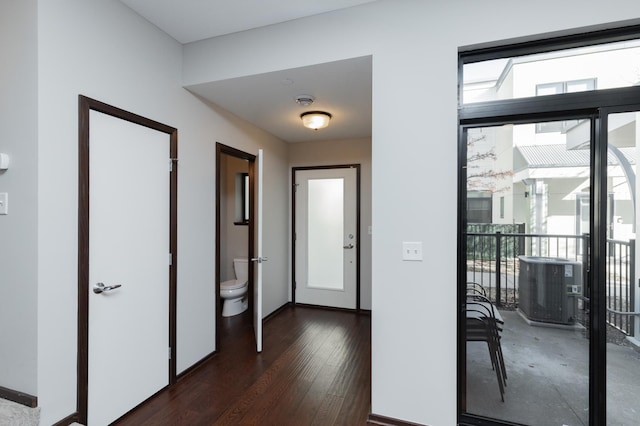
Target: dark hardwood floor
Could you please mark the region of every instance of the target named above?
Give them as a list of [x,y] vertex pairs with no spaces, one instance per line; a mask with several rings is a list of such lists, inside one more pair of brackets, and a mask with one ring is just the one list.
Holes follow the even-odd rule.
[[221,351],[180,379],[172,388],[164,390],[119,420],[116,425],[365,425],[370,411],[371,321],[369,315],[302,307],[289,306],[265,322],[263,352],[256,354],[251,318],[246,314],[224,319],[224,331],[221,335]]

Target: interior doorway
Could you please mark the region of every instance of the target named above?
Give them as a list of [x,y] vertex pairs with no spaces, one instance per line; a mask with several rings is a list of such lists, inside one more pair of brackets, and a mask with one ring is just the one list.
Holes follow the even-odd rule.
[[[78,337],[77,420],[85,424],[90,420],[95,423],[110,423],[176,380],[176,309],[177,220],[177,129],[83,96],[79,96],[78,297]],[[133,372],[141,378],[134,386],[121,386]]]
[[[254,191],[255,186],[256,156],[217,142],[216,149],[216,273],[215,283],[216,311],[216,352],[221,351],[223,337],[233,338],[224,328],[225,322],[245,322],[250,323],[255,313],[257,300],[255,294],[254,264],[251,260],[256,247],[255,240],[256,224],[254,206],[255,202]],[[234,316],[224,317],[222,311],[221,282],[235,279],[238,273],[234,268],[234,259],[245,259],[248,270],[247,310]]]

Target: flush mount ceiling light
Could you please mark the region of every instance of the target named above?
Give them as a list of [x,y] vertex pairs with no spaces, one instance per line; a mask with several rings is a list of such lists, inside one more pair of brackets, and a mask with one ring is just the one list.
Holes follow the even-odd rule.
[[316,130],[327,127],[332,116],[330,113],[321,111],[309,111],[304,113],[300,116],[302,120],[304,126],[311,129]]

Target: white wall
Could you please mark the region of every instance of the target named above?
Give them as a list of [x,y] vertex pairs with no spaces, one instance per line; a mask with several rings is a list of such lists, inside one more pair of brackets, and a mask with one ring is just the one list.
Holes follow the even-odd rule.
[[6,171],[0,171],[0,193],[9,193],[9,215],[0,215],[0,386],[33,395],[37,393],[36,355],[37,345],[37,191],[37,77],[36,0],[0,1],[0,56],[3,64],[0,68],[0,127],[2,134],[0,141],[0,152],[10,155],[10,168]]
[[221,207],[220,246],[221,250],[220,257],[220,280],[223,281],[237,278],[233,268],[233,258],[246,258],[248,251],[248,226],[244,225],[235,225],[236,217],[236,173],[248,173],[249,169],[249,163],[245,160],[227,155],[222,155],[221,162],[221,175],[223,182],[221,182]]
[[[178,128],[179,173],[178,180],[178,372],[182,371],[214,350],[215,208],[215,141],[255,154],[259,148],[265,148],[265,191],[274,201],[275,208],[266,216],[266,249],[286,253],[286,242],[268,242],[275,236],[287,235],[286,209],[287,201],[286,145],[274,137],[198,99],[181,87],[181,46],[176,42],[117,1],[39,0],[37,13],[38,67],[38,172],[37,178],[38,280],[38,326],[37,393],[42,410],[41,424],[51,424],[74,412],[76,407],[77,194],[78,94],[82,94]],[[268,283],[276,290],[265,299],[265,314],[270,313],[269,308],[286,302],[286,261],[273,256],[270,262],[271,271],[266,272]],[[14,205],[15,216],[36,214],[33,204],[25,206]],[[27,282],[35,277],[36,270],[33,262],[24,266],[34,272],[22,274]],[[32,302],[19,307],[32,310],[31,319],[36,317]],[[28,132],[35,132],[35,124],[23,123]],[[16,156],[16,175],[22,159]],[[36,174],[32,166],[29,171],[35,180]],[[35,256],[24,255],[27,262]],[[33,242],[28,249],[35,250]]]
[[[290,167],[317,166],[351,164],[361,164],[361,225],[360,229],[361,281],[361,309],[371,309],[371,235],[367,232],[371,224],[371,141],[368,137],[359,139],[339,140],[312,142],[289,144],[289,159]],[[291,206],[291,198],[288,205]]]
[[[432,425],[451,425],[456,423],[456,308],[457,122],[457,47],[640,17],[640,4],[635,0],[613,0],[604,8],[595,0],[540,1],[533,3],[514,2],[506,0],[429,2],[418,0],[383,0],[375,3],[186,45],[184,56],[184,84],[195,84],[373,54],[373,129],[372,152],[373,175],[372,304],[372,413]],[[401,262],[401,241],[424,241],[424,262]],[[305,44],[312,35],[321,35],[323,43],[309,50]]]

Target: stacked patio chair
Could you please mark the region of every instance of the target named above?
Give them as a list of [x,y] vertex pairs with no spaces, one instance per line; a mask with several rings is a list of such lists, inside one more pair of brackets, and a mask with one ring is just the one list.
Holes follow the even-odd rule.
[[501,399],[504,403],[504,395],[506,384],[507,375],[501,345],[501,337],[502,327],[504,323],[500,315],[497,310],[487,297],[483,287],[475,283],[467,283],[467,290],[465,314],[466,318],[466,337],[467,341],[482,341],[486,342],[489,351],[492,367],[495,372],[500,392]]
[[473,282],[467,282],[466,285],[466,291],[467,295],[480,295],[485,297],[486,298],[488,297],[485,288],[480,284]]

